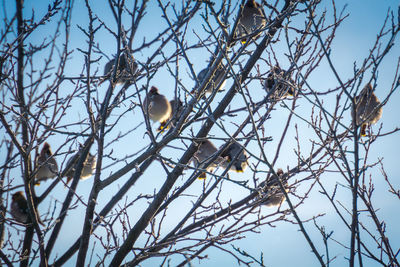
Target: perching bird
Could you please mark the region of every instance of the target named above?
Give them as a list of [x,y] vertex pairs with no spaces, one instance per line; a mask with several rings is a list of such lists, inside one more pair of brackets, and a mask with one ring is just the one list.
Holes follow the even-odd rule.
[[172,112],[171,104],[164,95],[159,94],[157,87],[152,86],[146,97],[143,102],[143,109],[146,115],[147,111],[150,119],[155,122],[160,122],[160,129],[162,130],[170,117]]
[[293,96],[295,93],[295,83],[293,79],[292,80],[289,73],[289,77],[284,77],[285,71],[284,71],[278,66],[274,66],[269,73],[264,83],[264,87],[268,94],[269,93],[270,93],[272,98],[279,100],[280,99],[286,98],[288,96]]
[[[93,172],[96,167],[96,156],[91,154],[90,152],[89,152],[83,164],[82,171],[81,170],[80,180],[84,180],[89,178],[92,176]],[[79,160],[80,156],[81,156],[83,151],[81,146],[80,152],[79,150],[78,155],[78,156],[76,160],[73,165],[67,172],[65,176],[67,177],[67,184],[69,183],[74,176],[75,172],[75,167]],[[74,157],[73,157],[68,160],[67,165],[68,167],[70,164]]]
[[242,148],[242,146],[235,142],[230,145],[222,152],[221,157],[223,157],[226,159],[222,164],[223,168],[227,168],[230,163],[234,159],[235,159],[230,168],[230,170],[232,170],[240,173],[244,172],[248,165],[247,159],[247,155],[246,151]]
[[[133,57],[125,54],[121,52],[119,59],[118,66],[115,83],[118,85],[134,79],[134,77],[133,77],[136,72],[138,66]],[[105,65],[104,70],[104,76],[106,76],[110,77],[113,73],[115,61],[115,58],[113,58]],[[128,63],[130,64],[127,64],[127,58],[125,57],[128,57]]]
[[58,165],[51,151],[50,145],[46,142],[44,144],[37,161],[38,167],[39,168],[36,174],[36,178],[35,181],[36,185],[39,185],[41,181],[44,181],[50,178],[54,178],[57,174],[58,170]]
[[[210,158],[218,151],[214,144],[211,141],[207,140],[203,140],[205,141],[200,141],[200,143],[198,149],[194,154],[192,160],[193,161],[196,168],[204,168],[204,163]],[[209,172],[211,172],[218,166],[222,163],[224,159],[222,157],[218,157],[214,162],[210,163],[206,169]],[[204,172],[197,178],[200,179],[205,179],[206,177],[206,173]]]
[[[380,106],[380,102],[376,96],[373,92],[372,84],[368,83],[363,89],[358,96],[357,95],[355,100],[356,106],[356,122],[357,126],[361,126],[360,136],[366,136],[366,127],[373,124],[377,123],[382,116],[382,107]],[[353,120],[354,120],[353,111],[352,113]]]
[[183,103],[179,99],[175,100],[175,99],[170,101],[170,105],[172,109],[172,110],[171,114],[169,118],[164,124],[160,124],[159,129],[158,127],[157,131],[162,132],[166,129],[165,128],[166,125],[174,127],[179,118],[180,114],[182,111],[183,107]]
[[27,223],[28,219],[28,208],[27,201],[22,191],[18,191],[12,195],[12,200],[10,208],[10,212],[14,219],[19,222],[22,223]]
[[286,192],[288,193],[289,192],[287,180],[283,181],[281,178],[283,175],[283,171],[282,169],[278,169],[277,173],[278,177],[276,176],[272,176],[271,178],[262,189],[261,192],[261,204],[265,205],[268,207],[280,206],[285,199],[286,199],[284,194],[279,187],[277,179],[281,179],[281,182],[284,187]]
[[[244,45],[248,36],[261,29],[266,26],[266,20],[264,16],[262,11],[262,7],[254,0],[248,0],[242,10],[237,27],[236,32],[236,37],[241,39],[241,41]],[[260,33],[258,33],[252,38],[255,39],[258,37]]]
[[[226,83],[226,79],[222,79],[224,78],[224,70],[222,66],[220,66],[211,77],[209,82],[206,86],[203,92],[212,94],[211,93],[215,90],[219,91],[224,88]],[[200,87],[199,86],[203,81],[206,76],[209,69],[207,68],[206,68],[199,72],[199,73],[197,77],[198,78],[198,82],[196,82],[195,89],[190,93],[194,93],[196,88]]]

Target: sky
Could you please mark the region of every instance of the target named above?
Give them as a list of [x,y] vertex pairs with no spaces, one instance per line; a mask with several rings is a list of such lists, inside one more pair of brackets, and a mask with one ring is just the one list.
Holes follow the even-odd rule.
[[[342,79],[347,80],[353,76],[353,66],[360,66],[372,47],[389,9],[397,13],[398,1],[376,0],[337,0],[336,5],[338,12],[346,6],[344,13],[349,15],[338,29],[332,45],[331,58]],[[235,247],[240,247],[256,258],[263,254],[265,265],[273,267],[286,266],[317,266],[318,262],[296,224],[282,221],[260,227],[257,234],[247,233],[239,240],[232,243]],[[333,209],[316,188],[297,210],[301,219],[306,220],[318,214],[325,214],[317,219],[318,225],[325,225],[327,231],[333,231],[332,239],[329,243],[331,257],[337,257],[331,266],[342,266],[347,263],[348,252],[339,243],[348,244],[350,237]],[[387,224],[388,235],[396,248],[400,247],[400,240],[398,204],[393,196],[387,193],[388,189],[378,168],[369,172],[375,184],[375,192],[374,199],[380,215]],[[149,143],[149,138],[144,134],[143,115],[138,110],[125,114],[120,123],[121,127],[114,130],[114,134],[125,133],[136,126],[140,126],[133,136],[129,134],[119,140],[117,147],[107,147],[105,152],[113,152],[113,157],[123,157],[145,148]],[[88,44],[78,25],[86,28],[88,19],[84,1],[79,0],[74,3],[71,27],[70,46],[73,50],[65,70],[65,77],[78,77],[83,69],[84,56],[77,49],[87,49]],[[396,188],[400,187],[397,152],[399,148],[398,133],[381,138],[373,144],[369,156],[370,163],[382,158],[387,173]],[[155,161],[129,192],[124,201],[131,201],[139,194],[152,194],[157,191],[165,180],[165,175],[160,173],[161,165]],[[133,48],[139,47],[144,36],[148,41],[166,26],[156,1],[151,0],[146,14],[135,39]],[[396,38],[396,44],[382,63],[377,84],[376,95],[381,99],[386,97],[393,81],[395,68],[400,54],[400,47]],[[52,258],[75,241],[82,226],[78,219],[84,217],[84,210],[78,204],[78,208],[71,210],[63,226],[62,236],[53,253]],[[266,127],[266,135],[274,137],[273,141],[266,144],[264,150],[270,160],[273,156],[289,112],[285,107],[278,105]],[[321,92],[337,87],[338,83],[324,59],[313,74],[306,80],[312,88],[318,88]],[[399,126],[398,115],[399,92],[395,92],[393,96],[384,108],[384,115],[377,125],[373,126],[375,132],[382,124],[382,131],[387,132]],[[277,168],[293,168],[298,160],[293,150],[296,145],[294,124],[289,129],[288,136],[294,136],[285,140],[281,156],[276,163]],[[191,266],[217,266],[221,264],[235,266],[239,263],[232,257],[214,247],[201,254],[209,256],[203,261],[194,260]],[[175,80],[168,72],[168,68],[164,67],[151,79],[150,86],[155,84],[168,99],[172,99],[174,95]],[[111,60],[117,49],[115,38],[103,28],[96,33],[95,41]],[[188,197],[180,200],[169,208],[169,215],[164,224],[165,229],[170,229],[176,220],[182,216],[182,210],[190,208],[192,198]],[[232,183],[225,182],[221,196],[221,203],[240,200],[249,192]],[[114,31],[117,26],[105,1],[91,1],[94,13]],[[188,54],[197,73],[208,65],[209,54],[203,49],[193,49]],[[66,116],[61,120],[64,124],[86,117],[86,108],[82,100],[76,100]],[[101,209],[131,175],[127,174],[99,195],[97,211]],[[30,16],[31,10],[35,10],[35,18],[39,17],[47,11],[47,3],[28,0],[24,2],[26,18]],[[201,32],[203,20],[198,16],[190,22],[186,36],[191,44],[198,40],[193,31],[203,36]],[[54,24],[49,24],[31,35],[26,41],[38,44],[54,31]],[[188,88],[192,88],[194,83],[188,66],[181,57],[180,74],[181,82]],[[136,205],[128,210],[131,227],[147,206],[147,200],[139,200]],[[42,204],[43,210],[56,201],[62,202],[67,192],[60,183],[51,195],[50,200]],[[301,140],[307,141],[315,136],[312,129],[306,124],[296,119]],[[322,240],[312,221],[304,224],[322,254]],[[336,183],[345,184],[344,179],[331,173],[326,173],[320,177],[331,189]],[[79,182],[77,193],[86,202],[92,185],[91,180]],[[282,67],[288,67],[288,61],[285,55],[288,47],[283,43],[274,47]],[[304,99],[299,99],[297,113],[302,114],[310,114],[313,106]],[[261,100],[263,91],[259,82],[255,81],[248,85],[255,99]],[[243,181],[252,179],[251,169],[242,174],[231,173],[230,177],[234,180]],[[166,147],[161,154],[177,159],[184,151]],[[110,60],[103,56],[98,62],[92,65],[92,71],[102,74],[104,64]],[[351,203],[351,192],[342,187],[338,192],[341,202]],[[203,186],[200,180],[187,191],[188,195],[201,195]],[[48,140],[55,150],[58,144],[65,142],[65,136],[53,135]],[[326,11],[330,20],[332,12],[331,1],[323,0],[319,12]],[[133,56],[139,62],[144,62],[152,50],[144,49]],[[66,81],[60,90],[61,94],[68,95],[76,85]],[[120,162],[102,172],[103,178],[123,166],[125,162]],[[95,93],[98,100],[102,100],[108,84],[104,83]],[[1,22],[5,12],[12,14],[14,9],[13,2],[7,0],[6,11],[2,11],[0,16]],[[65,166],[69,155],[61,154],[56,157],[60,166]],[[155,266],[161,263],[160,258],[142,262],[142,266]],[[184,176],[178,178],[177,184],[183,184],[192,172],[186,169]],[[327,109],[333,110],[334,98],[326,98],[324,104]],[[232,107],[243,106],[243,100],[237,95],[232,103]],[[174,266],[184,260],[183,256],[173,257],[170,265]],[[274,212],[276,208],[261,207],[261,214],[267,214]],[[221,136],[221,130],[214,126],[209,135]],[[220,92],[212,106],[213,110],[224,95]],[[37,188],[38,193],[42,192],[51,182],[46,182]],[[129,107],[125,105],[116,109],[116,114],[121,114]],[[302,148],[304,155],[311,149],[305,141]],[[235,126],[226,122],[227,131],[235,131]],[[16,185],[20,183],[17,169],[12,172],[16,179]],[[250,143],[249,150],[259,151],[255,143]],[[300,193],[307,188],[307,184],[299,186],[296,190]],[[166,50],[168,55],[176,48],[170,44]],[[65,265],[74,266],[76,255]],[[138,238],[137,247],[145,242],[143,238]],[[302,25],[301,18],[295,18],[293,22]],[[229,79],[225,88],[230,88],[233,82]],[[112,159],[105,159],[106,166],[112,163]],[[131,103],[137,103],[139,99],[131,97]],[[74,131],[82,131],[84,127],[74,127]],[[214,142],[218,148],[223,142],[218,140]],[[364,266],[374,266],[372,262],[366,261]],[[128,95],[135,92],[135,88],[129,88]],[[4,162],[4,153],[0,153],[0,161]],[[292,101],[288,99],[283,102],[290,106]],[[343,121],[350,122],[350,113]],[[6,136],[2,127],[0,131],[1,136]],[[176,141],[172,145],[184,147]],[[116,231],[122,231],[121,226],[116,226]],[[106,141],[110,141],[116,135],[111,135]],[[194,127],[194,132],[200,128],[199,124]],[[229,244],[223,248],[233,250]],[[78,144],[74,143],[72,147],[77,150]],[[43,60],[38,60],[39,69]],[[53,60],[57,63],[57,52]],[[286,202],[280,209],[287,208]],[[210,178],[206,183],[212,182],[214,178]],[[94,244],[92,239],[89,250]],[[126,17],[123,23],[129,23]],[[44,84],[39,90],[45,90]],[[159,126],[153,123],[153,129]],[[252,76],[257,73],[253,69]],[[95,153],[95,145],[91,151]]]

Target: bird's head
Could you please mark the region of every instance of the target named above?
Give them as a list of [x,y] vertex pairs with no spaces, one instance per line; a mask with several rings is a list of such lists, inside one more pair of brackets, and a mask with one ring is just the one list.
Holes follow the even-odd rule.
[[159,94],[158,89],[157,87],[153,86],[152,86],[149,92],[151,94]]
[[247,1],[245,6],[249,8],[258,8],[259,4],[254,0],[249,0]]
[[50,145],[46,142],[45,142],[42,149],[40,154],[42,157],[47,156],[51,156],[52,154]]
[[15,193],[12,195],[12,200],[14,201],[18,201],[24,199],[23,192],[21,191],[19,191]]

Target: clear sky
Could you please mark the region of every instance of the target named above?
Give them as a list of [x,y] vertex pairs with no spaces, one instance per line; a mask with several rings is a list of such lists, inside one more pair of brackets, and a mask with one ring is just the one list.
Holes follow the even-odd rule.
[[[352,78],[354,65],[360,66],[372,47],[389,9],[396,12],[399,2],[386,0],[337,0],[336,7],[339,11],[346,5],[345,13],[349,14],[337,31],[331,53],[333,63],[344,81]],[[283,221],[260,227],[258,234],[246,233],[241,240],[231,243],[256,257],[263,253],[265,265],[270,267],[291,266],[317,266],[318,262],[297,226],[289,222]],[[317,219],[318,225],[325,225],[327,231],[334,231],[329,244],[331,257],[337,257],[331,266],[344,266],[347,262],[348,252],[339,243],[349,244],[350,235],[326,199],[316,187],[297,211],[301,219],[306,220],[321,213],[325,215]],[[386,221],[388,234],[396,248],[400,247],[398,199],[391,195],[378,169],[374,169],[370,174],[375,184],[375,208],[380,209],[378,213]],[[87,28],[88,19],[84,1],[78,0],[74,4],[71,26],[70,47],[73,51],[66,67],[65,76],[75,77],[80,75],[84,66],[84,58],[77,48],[86,50],[88,45],[78,25]],[[398,133],[380,139],[374,143],[369,155],[371,163],[381,157],[387,173],[396,188],[400,188],[397,153],[400,149]],[[132,49],[139,47],[144,36],[149,41],[166,25],[156,1],[150,0],[147,14],[143,18]],[[155,161],[126,196],[126,201],[131,201],[139,194],[152,194],[158,190],[165,180],[164,172],[160,175],[161,165]],[[106,148],[106,153],[113,151],[112,157],[121,158],[147,147],[150,141],[142,124],[134,134],[120,138],[116,146]],[[397,39],[395,46],[383,62],[379,72],[376,93],[379,99],[386,97],[392,84],[396,65],[400,54],[400,47]],[[61,237],[51,258],[75,241],[81,229],[84,210],[78,202],[78,208],[72,210],[64,223]],[[266,135],[276,137],[263,148],[271,161],[289,111],[278,104],[266,126]],[[340,86],[324,60],[307,81],[311,87],[321,92]],[[399,92],[396,92],[384,108],[384,117],[373,127],[376,132],[382,123],[382,132],[387,132],[399,126]],[[235,266],[238,262],[226,253],[213,248],[206,251],[208,258],[200,262],[193,260],[193,266]],[[149,83],[158,87],[161,93],[173,100],[175,80],[169,73],[167,68],[163,66]],[[294,137],[285,139],[282,155],[275,166],[283,168],[292,168],[298,163],[295,153],[296,143]],[[111,141],[119,132],[124,133],[142,123],[143,116],[138,109],[123,116],[118,127],[107,141]],[[116,52],[116,41],[108,31],[103,28],[96,33],[95,42],[110,59]],[[182,211],[191,207],[193,199],[187,197],[170,206],[164,229],[172,228],[176,219],[182,217]],[[224,182],[220,201],[225,205],[231,200],[237,202],[249,192],[233,183]],[[116,31],[116,25],[106,1],[90,1],[94,13],[112,29]],[[196,73],[206,67],[210,55],[203,47],[189,51],[188,55]],[[86,108],[82,100],[76,100],[61,123],[74,122],[86,117]],[[97,212],[104,206],[131,175],[127,174],[99,195]],[[306,155],[310,148],[309,139],[316,137],[314,131],[300,120],[294,120],[300,129],[299,134],[304,142],[303,151]],[[26,17],[30,16],[31,10],[35,10],[35,16],[39,17],[47,11],[48,2],[26,0],[24,4]],[[191,21],[187,30],[187,42],[193,44],[198,40],[193,31],[205,37],[201,32],[203,20],[198,16]],[[54,31],[54,24],[42,27],[28,38],[27,42],[38,44]],[[194,85],[188,65],[180,58],[181,63],[179,73],[182,84],[190,90]],[[45,212],[50,203],[54,204],[54,200],[63,201],[67,192],[60,183],[51,195],[51,200],[41,204],[41,212]],[[133,225],[147,206],[147,201],[142,200],[128,210],[130,225]],[[311,221],[304,225],[320,251],[324,254],[321,237]],[[283,43],[274,47],[282,67],[288,67],[287,46]],[[331,189],[337,183],[345,184],[343,177],[328,173],[320,177]],[[92,185],[91,180],[79,182],[77,193],[86,202]],[[297,112],[303,115],[310,114],[313,106],[303,99],[299,99]],[[255,94],[254,99],[261,100],[264,93],[258,81],[254,81],[247,86]],[[351,202],[351,191],[341,188],[338,192],[339,199],[349,207]],[[161,154],[177,160],[184,151],[166,147]],[[197,196],[201,194],[203,181],[196,181],[186,193]],[[56,150],[58,144],[65,142],[66,136],[54,135],[47,140]],[[249,168],[244,174],[230,174],[232,179],[241,181],[253,179]],[[145,62],[152,49],[144,49],[134,55],[138,62]],[[104,64],[109,60],[104,57],[92,66],[93,75],[97,70],[102,74]],[[319,12],[326,10],[330,21],[332,12],[331,1],[323,0]],[[121,162],[102,171],[102,179],[127,163]],[[109,83],[105,83],[93,94],[101,101]],[[75,84],[64,82],[60,91],[66,95],[73,90]],[[326,108],[332,111],[335,97],[331,96],[324,99]],[[13,1],[6,1],[6,12],[11,15],[15,9]],[[143,262],[142,266],[154,266],[160,264],[160,258]],[[234,107],[243,106],[243,100],[237,95],[230,106]],[[64,166],[69,155],[61,154],[56,158],[60,165]],[[185,169],[185,175],[176,182],[181,185],[192,172]],[[276,211],[276,208],[261,207],[263,215]],[[255,142],[249,144],[249,150],[257,154],[259,150]],[[211,108],[216,108],[224,93],[219,93]],[[209,134],[219,136],[224,134],[215,126]],[[172,259],[172,266],[184,260],[183,255]],[[302,194],[308,188],[306,184],[298,187],[296,193]],[[117,115],[122,113],[130,106],[124,105],[115,110]],[[19,169],[13,172],[16,179],[15,184],[20,184]],[[295,127],[293,122],[287,136],[295,136]],[[36,189],[41,193],[51,182],[46,182]],[[234,132],[235,126],[226,122],[227,130]],[[175,48],[171,45],[165,51],[168,56]],[[111,164],[113,160],[107,157],[103,166]],[[343,121],[349,124],[350,115],[349,111]],[[144,240],[140,237],[135,246],[143,245]],[[298,23],[303,26],[301,18],[295,18],[293,23]],[[133,94],[135,90],[132,85],[128,90],[128,95]],[[73,266],[77,255],[66,265]],[[113,229],[121,235],[121,225]],[[131,97],[131,103],[138,103],[137,97]],[[215,144],[218,148],[224,142],[217,140]],[[173,145],[184,147],[180,142],[174,141]],[[4,162],[4,153],[0,153],[0,161]],[[375,266],[367,260],[364,266]],[[38,60],[37,68],[41,68],[42,61]],[[85,128],[81,126],[72,130],[79,131]],[[5,136],[4,129],[0,129],[0,135]],[[226,88],[230,87],[232,81],[228,80]],[[284,100],[289,107],[292,100]],[[367,72],[365,82],[372,74]],[[194,127],[194,132],[200,128],[199,124]],[[232,250],[230,245],[225,245],[226,249]],[[2,10],[0,16],[1,21],[4,15]],[[123,22],[129,24],[126,16]],[[77,149],[78,145],[74,143],[73,148]],[[91,152],[96,153],[94,145]],[[286,202],[281,209],[287,208]],[[170,65],[173,71],[176,65]],[[159,125],[153,124],[153,130]],[[93,247],[93,238],[89,249]],[[246,114],[239,114],[240,119]],[[61,152],[67,152],[65,147]],[[266,65],[260,63],[261,68]]]

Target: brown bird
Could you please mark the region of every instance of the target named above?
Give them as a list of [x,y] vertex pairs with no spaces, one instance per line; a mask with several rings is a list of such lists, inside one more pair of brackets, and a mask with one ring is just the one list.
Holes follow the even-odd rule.
[[148,114],[149,117],[152,121],[161,123],[159,129],[163,129],[168,120],[171,116],[172,110],[170,103],[164,95],[159,94],[158,89],[154,86],[152,86],[146,97],[143,102],[143,109],[146,115]]
[[[118,68],[117,70],[115,84],[121,84],[130,81],[134,80],[134,74],[136,73],[137,69],[138,66],[133,57],[124,53],[121,53],[120,58],[119,56]],[[104,70],[104,76],[112,77],[111,76],[114,70],[115,58],[113,58],[105,65]],[[127,61],[128,58],[128,63]]]
[[12,195],[12,200],[10,208],[10,212],[14,219],[19,222],[24,224],[27,223],[28,219],[28,208],[27,201],[22,191],[18,191]]
[[[205,166],[206,161],[210,158],[218,151],[214,144],[211,141],[207,140],[203,140],[205,141],[200,141],[200,144],[198,148],[191,161],[194,162],[194,167],[203,169]],[[209,172],[211,172],[223,162],[225,160],[221,157],[218,157],[215,161],[209,164],[206,169]],[[205,179],[206,177],[206,173],[204,172],[197,178],[200,179]]]
[[166,128],[165,127],[166,125],[174,127],[180,116],[181,111],[182,113],[183,107],[183,103],[178,99],[174,100],[176,99],[170,101],[170,105],[172,109],[172,111],[170,117],[163,125],[162,122],[157,130],[158,131],[162,133]]
[[221,157],[223,157],[226,159],[222,164],[222,166],[226,169],[232,160],[234,160],[233,164],[231,165],[230,170],[232,170],[240,173],[244,172],[248,165],[247,158],[247,154],[245,150],[243,149],[242,151],[242,146],[235,142],[230,145],[222,152]]
[[[224,70],[222,66],[220,66],[215,72],[213,76],[212,75],[209,82],[206,86],[203,92],[212,94],[211,93],[215,90],[220,91],[221,89],[222,91],[226,84],[226,79],[222,79],[224,78]],[[209,69],[207,68],[206,68],[199,72],[199,73],[197,77],[198,78],[198,82],[196,82],[195,89],[193,89],[191,93],[195,92],[196,88],[198,88],[203,81],[206,76]]]
[[284,76],[285,72],[278,66],[274,66],[269,73],[264,83],[264,87],[268,94],[274,99],[283,99],[287,97],[288,96],[293,96],[295,93],[295,83],[293,79],[292,80],[290,76],[285,78]]
[[[80,180],[85,180],[91,177],[95,168],[96,168],[96,156],[91,154],[90,152],[89,152],[83,164],[83,166],[80,177]],[[82,154],[82,146],[81,149],[78,153],[78,157],[72,166],[67,172],[65,176],[67,177],[67,184],[70,182],[73,177],[75,173],[75,167],[79,159]],[[67,165],[68,167],[70,164],[74,157],[73,157],[68,160]]]
[[[237,27],[236,32],[236,37],[241,39],[242,44],[246,43],[247,37],[252,34],[266,26],[266,20],[264,16],[262,11],[262,7],[256,1],[252,0],[248,0],[242,10]],[[256,39],[261,33],[257,33],[252,39]]]
[[[278,178],[280,180],[283,175],[283,171],[282,169],[278,169],[277,173],[278,177],[276,176],[272,176],[271,178],[262,189],[261,192],[261,204],[265,205],[268,207],[280,206],[286,198],[284,194],[281,190],[278,183]],[[286,192],[288,193],[289,191],[287,180],[285,181],[281,180]]]
[[[382,116],[382,106],[380,106],[381,103],[373,92],[372,86],[369,82],[355,99],[356,106],[355,111],[356,109],[356,122],[357,126],[361,126],[360,135],[362,136],[366,136],[366,127],[373,124],[377,123]],[[353,111],[352,117],[354,121]]]
[[[16,221],[24,224],[28,223],[29,214],[28,211],[28,204],[23,192],[22,191],[18,191],[12,195],[12,199],[10,211],[11,214]],[[38,223],[44,226],[46,225],[38,218]]]
[[37,162],[39,168],[36,174],[36,178],[35,181],[36,185],[39,185],[41,181],[44,181],[48,179],[53,178],[57,175],[58,169],[58,165],[51,151],[50,145],[46,142],[44,144],[39,156]]

